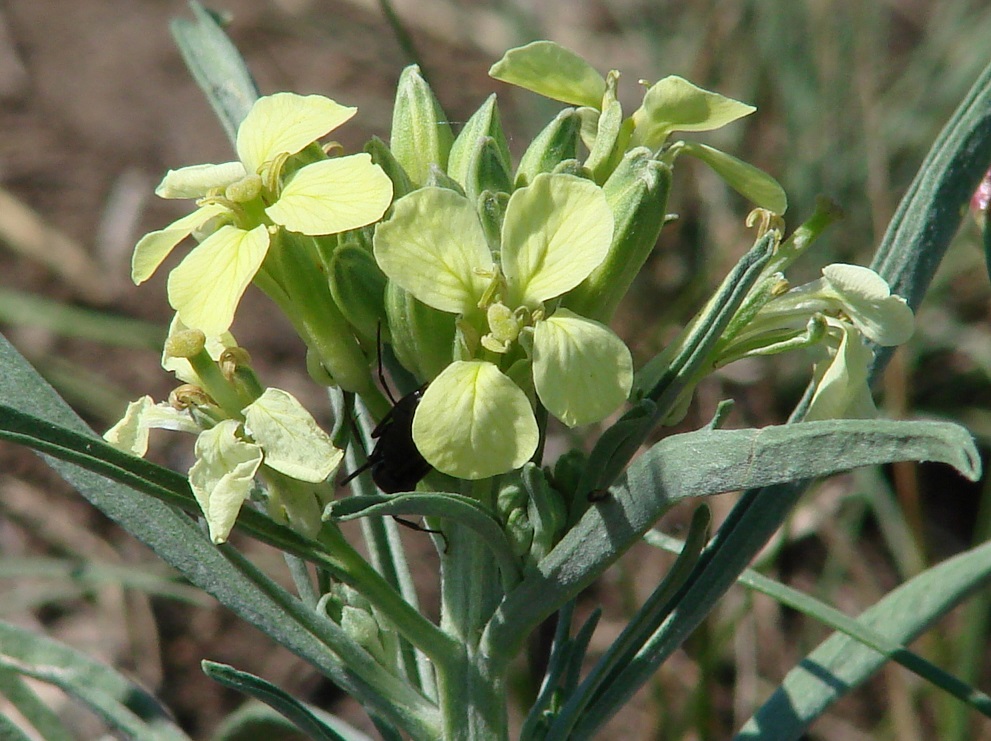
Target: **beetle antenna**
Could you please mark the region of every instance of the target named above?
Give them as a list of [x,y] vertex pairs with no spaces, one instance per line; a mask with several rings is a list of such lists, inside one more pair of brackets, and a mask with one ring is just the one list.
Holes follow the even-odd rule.
[[382,355],[383,357],[383,347],[381,333],[381,320],[377,325],[377,346],[378,354],[377,367],[378,377],[385,393],[393,406],[396,406],[397,402],[392,393],[389,386],[386,381],[383,368]]

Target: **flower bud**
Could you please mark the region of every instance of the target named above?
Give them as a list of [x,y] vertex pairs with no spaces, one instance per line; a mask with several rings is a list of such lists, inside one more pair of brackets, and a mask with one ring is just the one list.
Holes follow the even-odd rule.
[[451,363],[455,331],[455,315],[439,311],[424,304],[390,280],[385,290],[385,308],[394,352],[400,363],[420,381],[431,380]]
[[412,191],[413,187],[409,177],[388,146],[379,138],[373,136],[363,148],[371,156],[373,163],[379,165],[393,183],[394,201]]
[[577,158],[579,136],[582,124],[581,117],[576,109],[570,107],[560,112],[534,139],[521,159],[515,177],[515,188],[526,187],[538,174],[551,171],[564,160]]
[[612,244],[606,258],[589,276],[585,281],[565,296],[564,305],[580,315],[603,322],[608,321],[654,247],[665,219],[665,212],[671,177],[669,167],[653,158],[647,149],[639,148],[629,151],[604,185],[603,190],[615,218],[615,229]]
[[483,192],[508,193],[511,189],[510,173],[496,140],[492,137],[485,136],[476,140],[476,144],[472,151],[464,183],[466,193],[469,198],[473,199]]
[[[487,167],[496,167],[496,171],[502,173],[501,178],[508,181],[508,173],[511,159],[506,139],[502,129],[495,96],[493,93],[469,119],[453,143],[447,169],[448,174],[463,186],[468,193],[472,193],[471,181],[482,182],[471,197],[477,196],[484,189],[496,190],[493,184],[483,184],[493,179],[489,177],[480,177],[471,173],[480,169],[479,161],[483,158],[491,158],[493,162],[488,163]],[[481,153],[482,140],[491,140],[486,146],[489,152]],[[508,190],[508,187],[499,186],[498,190]]]
[[357,246],[343,245],[334,252],[328,268],[328,278],[332,295],[339,309],[361,339],[370,343],[374,343],[379,326],[385,322],[385,290],[387,279],[369,252]]
[[534,530],[529,518],[527,505],[529,498],[525,489],[519,482],[515,481],[501,487],[498,493],[496,506],[497,512],[504,523],[504,530],[516,557],[524,557],[529,551],[534,535]]
[[393,116],[390,142],[392,153],[415,185],[421,186],[427,181],[431,164],[446,170],[453,141],[453,135],[448,120],[435,96],[416,65],[411,65],[404,70],[399,80]]

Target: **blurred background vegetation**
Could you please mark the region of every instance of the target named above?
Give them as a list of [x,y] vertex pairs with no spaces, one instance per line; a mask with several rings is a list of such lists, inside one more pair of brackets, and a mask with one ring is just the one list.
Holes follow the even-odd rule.
[[[596,1],[394,0],[242,0],[212,6],[233,13],[229,30],[264,92],[318,92],[359,108],[358,118],[338,133],[352,151],[373,134],[388,138],[394,85],[413,48],[453,124],[464,121],[492,90],[498,93],[510,144],[517,155],[558,106],[487,79],[487,69],[508,47],[547,37],[578,51],[602,71],[618,68],[626,110],[639,104],[638,82],[674,74],[759,107],[758,113],[717,133],[711,142],[775,175],[789,194],[791,227],[810,215],[818,195],[833,197],[847,214],[791,276],[797,281],[816,278],[820,266],[836,261],[866,263],[931,142],[991,56],[991,6],[980,0],[766,0]],[[127,280],[130,251],[137,237],[181,215],[184,205],[154,200],[152,189],[168,167],[230,159],[229,146],[168,35],[168,19],[189,12],[181,0],[6,0],[0,11],[0,328],[98,431],[115,422],[129,398],[167,395],[171,382],[158,366],[159,344],[170,316],[164,295],[164,272],[140,291]],[[239,701],[199,674],[203,657],[238,665],[340,712],[362,728],[369,724],[322,679],[301,670],[297,660],[171,579],[155,558],[75,497],[30,454],[4,445],[0,460],[0,617],[36,627],[128,670],[159,693],[195,737],[205,737]],[[907,464],[830,480],[812,492],[760,564],[768,573],[854,614],[927,565],[988,536],[991,503],[983,486],[971,487],[941,469]],[[603,737],[639,739],[726,738],[825,632],[769,600],[737,589]],[[968,219],[920,312],[916,337],[896,355],[881,390],[887,416],[945,416],[969,424],[986,449],[991,432],[991,334],[988,327],[988,280],[976,225]],[[704,169],[681,160],[670,209],[677,214],[616,321],[642,362],[662,346],[751,242],[742,222],[750,207]],[[810,738],[991,739],[991,728],[894,666],[816,723]],[[686,425],[704,425],[721,397],[737,400],[734,425],[782,422],[809,377],[808,357],[733,365],[702,388]],[[233,332],[252,354],[267,383],[288,389],[323,414],[324,400],[303,373],[303,350],[258,294],[244,304]],[[986,688],[989,678],[988,599],[982,595],[952,615],[918,647],[929,659]],[[663,573],[667,558],[644,547],[634,567],[618,565],[584,603],[606,605],[606,618],[594,645],[601,649]],[[188,466],[189,439],[156,439],[155,459],[183,470]],[[412,534],[407,542],[431,564],[427,539]],[[677,533],[686,513],[674,513],[661,526]],[[262,559],[279,569],[275,555],[245,543]],[[717,521],[733,499],[714,499]]]

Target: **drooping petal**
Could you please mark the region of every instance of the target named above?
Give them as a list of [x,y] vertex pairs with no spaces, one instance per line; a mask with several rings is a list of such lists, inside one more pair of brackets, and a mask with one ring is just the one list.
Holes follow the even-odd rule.
[[865,419],[876,417],[877,411],[868,385],[869,367],[873,359],[873,352],[865,345],[859,331],[842,322],[831,322],[834,331],[839,330],[840,334],[838,349],[830,351],[830,357],[816,364],[815,373],[818,383],[803,420],[807,421],[850,418]]
[[652,85],[645,95],[642,105],[633,115],[635,127],[631,143],[657,149],[672,131],[707,131],[717,129],[755,111],[755,107],[698,87],[681,77],[672,75],[663,79]]
[[155,191],[156,196],[166,199],[192,199],[204,197],[214,190],[224,188],[244,178],[246,173],[243,164],[239,161],[220,164],[204,164],[185,167],[174,170],[169,170]]
[[200,433],[195,446],[196,461],[189,471],[190,486],[208,524],[211,540],[217,544],[225,542],[234,524],[240,509],[252,489],[254,476],[262,462],[263,454],[260,446],[246,442],[235,435],[239,423],[234,420],[224,420],[211,429]]
[[380,167],[372,162],[369,154],[360,154],[325,160],[304,167],[285,185],[278,200],[265,211],[271,219],[291,231],[311,235],[333,234],[367,225],[381,218],[392,200],[392,182]]
[[579,316],[565,309],[560,309],[549,318],[536,324],[534,330],[533,363],[534,384],[540,400],[552,414],[570,427],[574,427],[600,421],[619,407],[628,398],[633,380],[633,366],[630,351],[619,337],[602,324]]
[[293,93],[284,92],[258,98],[238,129],[236,147],[238,155],[248,173],[257,173],[262,165],[280,154],[295,154],[354,116],[356,108],[343,106],[328,98],[318,95],[301,96]]
[[502,234],[502,267],[510,288],[509,304],[534,306],[545,300],[559,296],[582,282],[606,257],[613,237],[614,217],[601,188],[589,181],[570,175],[541,174],[527,187],[514,192],[507,207]]
[[216,204],[208,204],[177,220],[163,229],[151,232],[143,236],[136,245],[132,258],[132,281],[138,285],[150,278],[176,245],[211,219],[227,211],[226,207]]
[[201,330],[208,336],[221,334],[230,328],[238,302],[264,259],[269,245],[269,233],[264,225],[248,231],[225,225],[194,249],[169,275],[168,292],[170,303],[186,326]]
[[335,447],[329,436],[318,425],[310,414],[294,396],[280,389],[268,388],[260,397],[243,410],[245,417],[245,430],[264,451],[264,461],[267,466],[294,479],[311,483],[319,483],[327,479],[338,466],[343,457],[343,451]]
[[532,456],[538,443],[539,433],[533,412],[523,391],[492,364],[484,361],[457,361],[448,366],[426,389],[415,414],[412,429],[414,441],[424,458],[438,470],[459,478],[474,480],[494,476],[520,467]]
[[150,429],[155,428],[198,433],[200,429],[187,412],[178,410],[165,403],[156,404],[150,396],[145,396],[129,403],[123,418],[107,431],[103,436],[106,441],[115,447],[142,458],[147,451]]
[[891,294],[888,284],[874,271],[866,267],[846,264],[830,264],[822,269],[826,285],[832,294],[841,301],[843,310],[867,338],[883,346],[893,346],[908,341],[914,330],[914,314],[904,298]]
[[395,202],[392,218],[377,225],[374,237],[374,255],[380,267],[391,280],[428,306],[451,313],[464,313],[473,311],[490,281],[478,271],[493,271],[494,264],[479,220],[473,207],[467,199],[451,190],[429,186],[415,191]]

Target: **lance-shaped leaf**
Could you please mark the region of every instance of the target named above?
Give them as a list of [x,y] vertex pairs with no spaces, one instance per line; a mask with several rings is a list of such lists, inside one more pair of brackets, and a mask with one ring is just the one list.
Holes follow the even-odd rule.
[[869,420],[835,420],[770,427],[757,430],[705,430],[672,436],[657,444],[635,461],[608,491],[610,495],[587,511],[578,523],[501,604],[490,623],[486,639],[492,655],[512,657],[532,628],[590,583],[635,542],[675,501],[734,490],[819,477],[855,467],[904,460],[935,460],[951,464],[973,481],[979,476],[980,462],[974,442],[965,429],[948,423]]
[[[736,737],[740,741],[751,739],[798,739],[810,723],[841,697],[864,682],[888,660],[885,655],[847,635],[836,633],[824,642],[788,673],[781,685],[747,723]],[[891,592],[857,619],[884,637],[902,645],[910,643],[938,619],[991,580],[991,544],[986,543],[929,569]]]
[[112,728],[132,738],[152,739],[156,741],[176,741],[189,738],[175,724],[167,710],[152,696],[112,668],[96,661],[69,647],[20,627],[0,622],[0,668],[19,672],[25,676],[56,686],[79,700],[102,718]]

